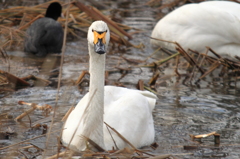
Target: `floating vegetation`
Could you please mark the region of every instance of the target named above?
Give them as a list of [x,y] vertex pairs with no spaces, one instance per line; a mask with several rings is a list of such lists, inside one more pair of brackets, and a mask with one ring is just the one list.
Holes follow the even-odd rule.
[[[176,42],[172,42],[154,38],[156,40],[165,41],[163,42],[172,43],[176,45],[175,51],[170,51],[163,48],[158,48],[155,53],[159,51],[163,52],[169,56],[164,59],[158,60],[143,66],[146,67],[154,68],[155,72],[149,82],[152,88],[158,87],[156,86],[157,80],[161,80],[159,69],[165,65],[168,65],[165,67],[169,67],[169,64],[174,67],[172,76],[175,76],[177,79],[175,85],[183,84],[186,85],[192,85],[194,84],[198,86],[201,80],[205,80],[206,77],[215,71],[220,73],[217,78],[225,77],[234,78],[233,82],[236,83],[239,78],[240,64],[240,57],[236,56],[235,57],[221,56],[216,52],[209,47],[206,47],[206,53],[201,53],[197,52],[190,49],[185,51],[181,46],[181,45]],[[182,81],[182,83],[178,82]]]
[[29,86],[30,86],[30,84],[24,80],[13,75],[7,72],[0,70],[0,92],[3,91],[14,91],[18,89],[19,88],[23,88]]
[[[0,33],[1,37],[0,40],[1,44],[0,48],[4,48],[9,49],[9,48],[22,45],[25,35],[25,30],[36,20],[42,17],[44,17],[46,9],[50,3],[57,1],[56,0],[52,1],[35,6],[29,7],[22,6],[14,7],[8,9],[0,10]],[[141,45],[137,46],[130,43],[127,39],[132,39],[131,35],[124,30],[128,29],[128,30],[132,28],[118,23],[111,20],[109,16],[104,14],[111,10],[105,10],[101,11],[96,8],[92,6],[86,6],[80,2],[75,1],[70,3],[69,12],[69,17],[67,22],[68,26],[67,32],[69,37],[78,37],[78,32],[88,33],[86,32],[91,23],[96,20],[104,20],[108,25],[111,31],[111,42],[119,44],[119,45],[132,46],[139,48],[141,47]],[[63,13],[64,17],[60,17],[58,21],[65,27],[66,17],[68,7],[69,3],[65,3],[58,1],[63,7]]]

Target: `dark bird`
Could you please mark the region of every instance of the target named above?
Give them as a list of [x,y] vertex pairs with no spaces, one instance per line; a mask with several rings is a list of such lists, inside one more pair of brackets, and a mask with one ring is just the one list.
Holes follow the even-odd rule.
[[63,42],[63,29],[61,25],[57,20],[61,15],[62,10],[62,6],[57,2],[52,2],[47,9],[45,17],[37,20],[28,28],[26,32],[27,34],[25,41],[24,51],[32,53],[37,55],[38,56],[44,56],[48,54],[49,53],[61,53],[61,50]]

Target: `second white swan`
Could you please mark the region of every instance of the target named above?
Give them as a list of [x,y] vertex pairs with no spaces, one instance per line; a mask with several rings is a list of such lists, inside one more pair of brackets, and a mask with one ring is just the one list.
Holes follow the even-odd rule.
[[[206,50],[206,46],[210,47],[219,54],[225,54],[231,56],[240,55],[240,28],[240,5],[239,3],[223,1],[207,1],[196,4],[189,4],[182,6],[168,14],[159,21],[156,25],[152,32],[152,37],[164,40],[170,41],[177,42],[186,50],[191,49],[197,51],[204,54]],[[152,46],[160,46],[171,50],[175,50],[175,45],[170,43],[155,40],[151,40]]]

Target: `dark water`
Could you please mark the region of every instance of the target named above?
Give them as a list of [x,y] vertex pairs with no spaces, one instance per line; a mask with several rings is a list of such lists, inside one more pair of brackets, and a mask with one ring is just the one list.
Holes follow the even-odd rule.
[[[214,73],[207,78],[199,83],[200,87],[195,85],[186,85],[180,84],[176,86],[176,80],[173,69],[163,65],[161,68],[161,73],[156,85],[156,89],[159,98],[153,113],[154,117],[156,134],[156,141],[160,146],[152,153],[161,154],[171,154],[179,158],[240,158],[240,141],[239,137],[240,133],[240,118],[239,82],[235,84],[233,79],[229,78],[218,78],[218,72]],[[10,59],[10,72],[18,76],[23,77],[32,74],[44,79],[52,81],[51,86],[45,86],[41,82],[32,87],[21,89],[6,96],[0,99],[0,131],[4,132],[12,130],[14,133],[9,135],[3,134],[0,140],[1,147],[7,146],[27,139],[41,135],[44,131],[44,127],[36,128],[29,128],[36,123],[46,124],[50,127],[52,112],[48,118],[44,116],[42,111],[36,110],[26,117],[20,122],[15,122],[14,119],[23,112],[30,108],[25,105],[17,105],[18,101],[23,101],[31,103],[37,103],[40,105],[48,104],[56,107],[56,112],[52,128],[53,133],[49,138],[47,150],[47,154],[51,155],[57,153],[57,137],[60,133],[62,124],[61,119],[70,107],[75,105],[87,91],[86,83],[79,87],[74,84],[81,72],[88,69],[88,61],[86,37],[82,37],[78,41],[72,42],[68,42],[64,60],[61,86],[58,92],[56,85],[57,77],[54,73],[55,68],[59,65],[59,57],[37,58],[19,51],[8,52]],[[134,88],[140,78],[147,84],[153,74],[152,70],[144,67],[140,68],[135,66],[131,63],[126,62],[123,57],[130,59],[140,60],[144,60],[151,55],[154,51],[149,44],[149,38],[144,35],[150,35],[156,22],[159,11],[143,5],[146,2],[139,2],[115,1],[108,4],[110,8],[115,9],[113,13],[116,17],[121,18],[120,22],[135,28],[141,29],[145,32],[133,35],[134,39],[130,42],[134,44],[144,43],[145,47],[143,50],[132,48],[128,48],[123,51],[110,48],[110,52],[107,56],[107,64],[106,68],[109,73],[107,84],[122,84],[129,88]],[[41,155],[42,151],[34,147],[24,149],[20,149],[25,146],[34,145],[41,149],[45,149],[46,137],[41,137],[8,149],[0,150],[0,156],[6,158],[21,157],[23,153],[29,158],[33,158]],[[221,135],[221,145],[214,145],[213,136],[201,140],[201,142],[191,140],[189,136],[191,133],[195,135],[209,133],[215,131]],[[0,66],[2,70],[8,71],[8,63],[2,63]],[[117,68],[132,68],[122,77],[124,73]],[[185,150],[183,146],[197,146],[192,150]],[[149,58],[148,62],[155,61],[162,56]],[[55,61],[56,65],[51,67],[47,67]],[[58,96],[58,100],[56,103],[56,96]]]

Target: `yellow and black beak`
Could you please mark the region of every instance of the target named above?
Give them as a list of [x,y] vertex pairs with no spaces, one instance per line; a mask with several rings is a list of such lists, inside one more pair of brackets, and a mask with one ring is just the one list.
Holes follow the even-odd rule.
[[106,52],[106,47],[105,49],[106,39],[106,35],[107,31],[102,32],[98,32],[93,30],[94,38],[94,43],[93,41],[94,45],[94,48],[96,53],[101,54],[107,53]]

